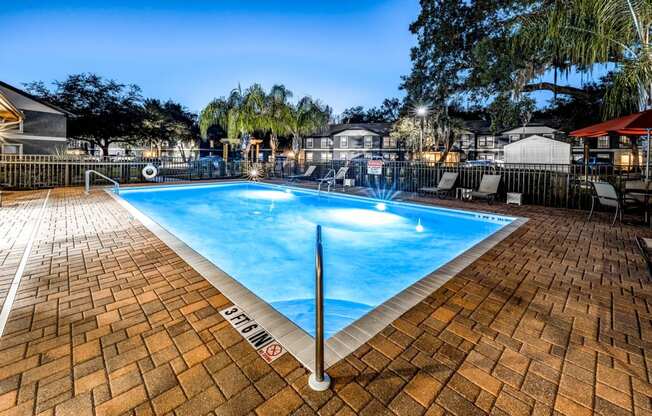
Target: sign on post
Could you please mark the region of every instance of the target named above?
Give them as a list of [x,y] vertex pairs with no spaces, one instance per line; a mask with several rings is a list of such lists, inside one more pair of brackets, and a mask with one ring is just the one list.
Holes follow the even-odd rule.
[[383,161],[381,160],[371,160],[367,161],[367,174],[372,175],[381,175],[382,173]]

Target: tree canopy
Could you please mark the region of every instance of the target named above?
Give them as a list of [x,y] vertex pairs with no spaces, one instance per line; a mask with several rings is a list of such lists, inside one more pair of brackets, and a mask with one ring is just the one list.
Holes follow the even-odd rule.
[[254,84],[244,91],[239,87],[233,90],[228,97],[215,98],[201,112],[199,118],[199,125],[202,136],[206,137],[210,129],[217,127],[221,134],[227,138],[234,144],[240,144],[246,156],[251,135],[270,135],[270,144],[274,153],[278,147],[279,136],[291,136],[293,141],[293,149],[298,150],[301,137],[314,131],[326,125],[331,115],[331,109],[317,100],[307,96],[301,98],[295,103],[289,102],[293,95],[291,91],[281,84],[274,85],[268,93],[258,84]]
[[134,145],[150,144],[160,149],[162,143],[166,143],[171,146],[177,145],[184,141],[194,140],[197,136],[196,116],[184,108],[181,104],[171,101],[162,102],[156,99],[144,99],[138,86],[132,84],[127,85],[90,73],[69,75],[64,81],[55,81],[50,88],[42,82],[33,82],[26,85],[26,89],[34,95],[69,111],[75,115],[69,120],[68,127],[69,137],[89,142],[101,148],[104,155],[108,155],[109,146],[113,143],[122,143]]
[[403,104],[398,98],[392,98],[390,99],[385,99],[380,107],[373,107],[366,110],[361,106],[356,106],[345,109],[340,117],[341,123],[371,123],[384,122],[391,123],[398,120],[403,111]]
[[99,146],[106,156],[110,144],[115,142],[136,143],[140,138],[138,134],[144,115],[142,104],[141,90],[135,85],[124,85],[112,80],[108,80],[94,74],[75,74],[62,81],[55,81],[51,90],[43,82],[34,82],[26,85],[27,90],[37,96],[69,111],[75,115],[69,122],[68,131],[71,138],[84,140]]

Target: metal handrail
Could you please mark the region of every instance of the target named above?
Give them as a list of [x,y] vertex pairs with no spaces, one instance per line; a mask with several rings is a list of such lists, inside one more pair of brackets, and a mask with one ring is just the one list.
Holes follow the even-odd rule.
[[90,179],[91,173],[93,173],[110,182],[113,183],[114,192],[119,195],[119,183],[116,181],[95,170],[86,170],[85,173],[85,192],[87,195],[90,191]]
[[324,371],[324,305],[323,278],[323,252],[321,226],[317,224],[316,233],[315,260],[316,294],[316,318],[315,325],[316,330],[315,337],[315,358],[314,371],[309,377],[309,386],[316,391],[325,391],[330,385],[330,378]]
[[[335,180],[336,173],[335,169],[331,168],[324,177],[319,180],[318,190],[318,194],[319,194],[321,189],[321,185],[325,182],[329,183],[328,184],[328,192],[330,192],[331,183]],[[332,177],[329,175],[333,175]]]

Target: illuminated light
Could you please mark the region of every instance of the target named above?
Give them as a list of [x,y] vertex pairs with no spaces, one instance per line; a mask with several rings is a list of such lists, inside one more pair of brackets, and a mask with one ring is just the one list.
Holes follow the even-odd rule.
[[373,227],[394,225],[406,221],[403,217],[393,214],[385,212],[379,212],[374,210],[349,208],[351,209],[330,209],[319,212],[320,220],[327,222],[357,227]]
[[426,107],[424,106],[422,106],[417,108],[416,112],[418,116],[422,117],[426,116],[428,111]]
[[286,193],[291,194],[292,192],[292,190],[288,188],[286,188],[285,191]]
[[261,172],[255,166],[248,171],[248,179],[253,180],[251,181],[256,181],[260,178],[261,174]]
[[382,203],[377,203],[375,206],[376,209],[380,211],[385,211],[387,207],[386,208],[386,204],[381,202]]
[[290,193],[273,190],[247,190],[239,193],[239,195],[245,198],[255,200],[279,201],[290,200],[294,198],[294,194]]
[[416,229],[416,232],[420,233],[424,231],[424,228],[421,223],[420,218],[418,219],[418,223],[415,229]]

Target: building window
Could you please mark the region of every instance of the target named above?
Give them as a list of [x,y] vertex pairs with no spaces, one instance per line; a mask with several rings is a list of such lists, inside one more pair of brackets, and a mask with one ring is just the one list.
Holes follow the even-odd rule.
[[510,142],[514,142],[519,140],[520,136],[521,135],[516,134],[515,135],[511,135],[509,136]]
[[494,140],[493,136],[480,136],[478,140],[478,146],[487,147],[493,147],[494,145]]
[[364,144],[365,148],[371,149],[373,146],[373,136],[365,136],[364,139]]
[[340,147],[343,148],[348,148],[348,137],[346,136],[342,136],[340,139]]
[[347,154],[346,152],[342,152],[341,154],[340,152],[340,160],[346,160],[347,158]]
[[307,152],[305,153],[306,161],[313,161],[313,152]]
[[306,141],[306,148],[310,149],[313,148],[313,139],[311,138],[307,138]]
[[321,159],[321,160],[326,161],[331,161],[332,159],[332,153],[330,152],[322,152]]
[[321,141],[321,148],[327,149],[331,147],[332,145],[332,140],[329,138],[322,138]]
[[2,144],[1,150],[2,150],[1,154],[10,155],[21,155],[22,153],[22,144]]
[[383,148],[389,148],[390,146],[390,142],[389,137],[383,137]]
[[630,148],[631,146],[631,142],[628,136],[620,136],[619,139],[619,144],[620,148]]
[[609,148],[610,148],[610,140],[609,136],[602,136],[598,138],[598,148],[602,149]]

